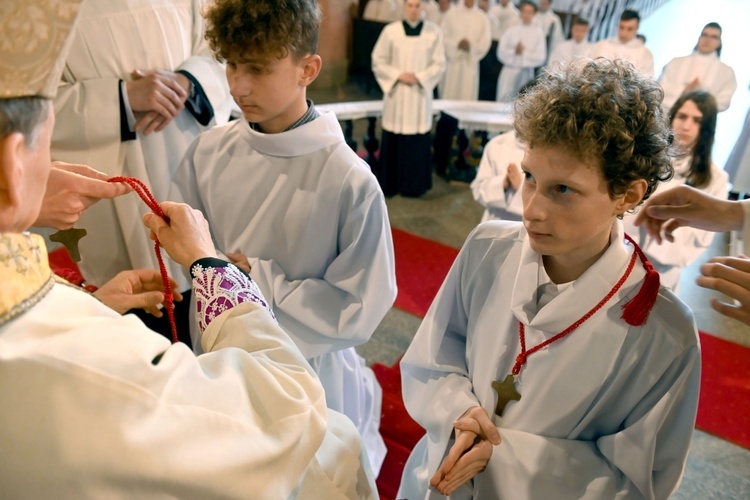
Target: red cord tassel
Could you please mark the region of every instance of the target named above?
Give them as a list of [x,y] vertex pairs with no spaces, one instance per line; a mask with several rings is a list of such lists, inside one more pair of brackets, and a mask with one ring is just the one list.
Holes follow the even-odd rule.
[[660,285],[660,276],[642,250],[630,236],[625,233],[625,238],[632,244],[641,261],[646,272],[643,284],[637,294],[627,303],[623,307],[623,313],[621,318],[625,320],[629,325],[638,326],[645,324],[658,296]]

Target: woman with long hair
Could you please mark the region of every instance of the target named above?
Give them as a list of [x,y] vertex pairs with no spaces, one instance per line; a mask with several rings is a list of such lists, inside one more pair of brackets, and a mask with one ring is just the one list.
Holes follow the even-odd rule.
[[[708,92],[701,90],[692,90],[681,95],[670,109],[669,116],[674,136],[674,140],[680,155],[673,160],[674,176],[670,181],[663,183],[657,188],[657,192],[665,191],[683,183],[720,198],[726,198],[728,191],[728,174],[713,163],[711,155],[716,129],[718,109],[716,99]],[[674,244],[660,245],[643,230],[632,226],[632,219],[628,218],[627,230],[632,235],[640,234],[643,249],[661,275],[661,283],[677,292],[681,270],[697,259],[712,242],[714,233],[693,228],[686,227],[674,232],[675,240]]]

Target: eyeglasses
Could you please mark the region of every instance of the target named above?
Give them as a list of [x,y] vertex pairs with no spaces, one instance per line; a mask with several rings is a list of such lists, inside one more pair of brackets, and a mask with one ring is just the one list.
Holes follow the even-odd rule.
[[704,37],[711,38],[716,40],[720,40],[721,39],[720,35],[716,35],[704,33],[703,33],[699,36]]

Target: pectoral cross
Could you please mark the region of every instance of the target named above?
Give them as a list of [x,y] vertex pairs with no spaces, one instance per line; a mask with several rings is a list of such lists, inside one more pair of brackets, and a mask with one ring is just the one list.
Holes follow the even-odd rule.
[[511,400],[520,401],[522,395],[515,389],[515,375],[509,374],[502,382],[496,381],[492,381],[492,388],[494,389],[498,396],[495,412],[498,416],[502,416],[504,410],[506,406]]
[[79,262],[81,258],[78,246],[78,241],[88,233],[85,229],[73,228],[64,230],[60,230],[54,233],[49,236],[50,241],[61,243],[68,251],[71,258],[74,262]]

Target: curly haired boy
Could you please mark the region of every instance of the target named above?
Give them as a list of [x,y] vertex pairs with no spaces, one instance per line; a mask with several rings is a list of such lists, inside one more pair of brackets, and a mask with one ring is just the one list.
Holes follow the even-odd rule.
[[691,311],[658,282],[658,275],[637,246],[624,234],[620,218],[647,198],[658,182],[671,177],[669,126],[659,107],[663,96],[657,83],[637,73],[630,63],[597,59],[546,76],[516,103],[515,131],[526,146],[522,167],[523,222],[492,221],[482,224],[470,235],[402,362],[404,400],[410,413],[427,431],[406,465],[398,498],[418,499],[441,494],[457,498],[667,498],[677,488],[683,472],[697,409],[700,369],[698,338]]

